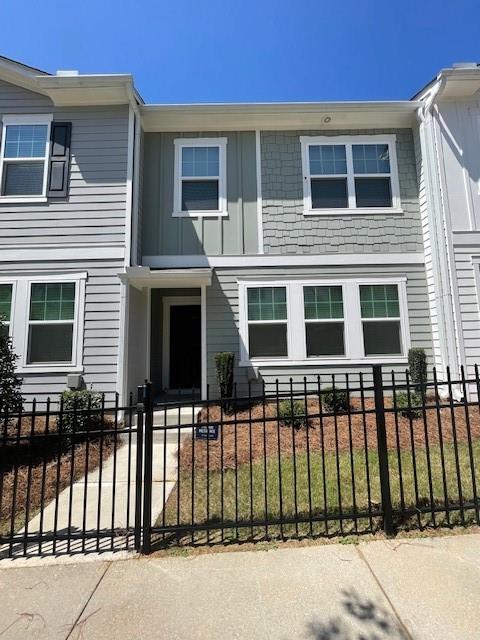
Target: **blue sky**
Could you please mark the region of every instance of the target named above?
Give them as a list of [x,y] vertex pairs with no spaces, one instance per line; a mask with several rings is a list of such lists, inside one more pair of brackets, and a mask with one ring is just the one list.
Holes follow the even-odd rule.
[[84,73],[101,72],[130,72],[134,74],[137,88],[147,102],[212,102],[407,99],[433,77],[439,69],[457,61],[480,61],[480,3],[476,0],[406,0],[402,1],[352,0],[327,1],[323,0],[171,0],[83,0],[73,3],[56,0],[2,0],[2,32],[0,47],[2,54],[49,71],[74,68]]

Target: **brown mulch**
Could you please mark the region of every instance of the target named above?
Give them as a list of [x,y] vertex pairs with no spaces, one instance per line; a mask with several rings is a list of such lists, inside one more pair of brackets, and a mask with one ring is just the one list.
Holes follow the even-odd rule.
[[[0,534],[5,535],[10,533],[12,511],[15,515],[14,530],[25,526],[28,501],[28,519],[32,518],[40,509],[42,504],[46,505],[71,483],[80,479],[99,466],[101,455],[104,462],[112,454],[115,445],[113,434],[109,433],[103,436],[103,445],[97,437],[75,443],[72,450],[72,445],[60,448],[58,439],[53,436],[41,437],[45,432],[45,418],[37,417],[34,433],[40,437],[34,440],[36,446],[31,447],[29,439],[20,444],[9,442],[7,446],[0,447]],[[21,435],[29,435],[31,431],[31,420],[24,418],[21,427]],[[50,434],[57,432],[55,420],[51,420],[48,429]],[[105,423],[106,432],[112,429],[111,423]],[[15,436],[19,426],[15,425]]]
[[[364,415],[352,413],[362,409],[360,399],[354,397],[351,401],[351,414],[333,416],[323,417],[321,429],[319,417],[309,417],[308,430],[304,427],[296,429],[277,422],[275,404],[265,405],[265,417],[273,420],[263,420],[263,405],[254,405],[251,410],[251,418],[261,420],[249,426],[245,421],[250,417],[250,410],[237,411],[236,415],[223,415],[223,423],[236,420],[236,424],[224,424],[216,441],[195,440],[194,447],[195,469],[207,469],[207,447],[208,449],[208,468],[213,471],[222,469],[233,469],[238,465],[254,460],[262,460],[265,452],[267,457],[282,455],[291,455],[295,445],[295,453],[306,451],[308,446],[311,451],[320,451],[323,445],[325,452],[344,451],[350,451],[350,446],[355,449],[377,449],[376,422],[373,399],[365,399],[365,410],[371,412]],[[398,431],[394,414],[386,412],[387,446],[391,449],[397,448],[397,438],[401,449],[411,450],[413,440],[415,447],[426,447],[426,436],[430,445],[439,444],[439,431],[436,409],[427,409],[426,421],[421,417],[413,420],[397,415]],[[458,442],[466,442],[468,437],[465,407],[461,405],[454,408],[455,428]],[[450,409],[440,409],[441,433],[444,443],[452,443],[453,433]],[[192,439],[185,440],[180,453],[181,470],[187,471],[192,468]],[[480,413],[477,407],[469,407],[470,429],[472,438],[480,438]],[[209,407],[208,422],[213,423],[221,421],[220,406]],[[308,416],[319,414],[318,400],[308,399]],[[198,420],[203,423],[207,422],[207,414],[204,408]],[[386,399],[385,403],[387,408],[392,406],[391,400]],[[221,433],[223,429],[223,457]]]

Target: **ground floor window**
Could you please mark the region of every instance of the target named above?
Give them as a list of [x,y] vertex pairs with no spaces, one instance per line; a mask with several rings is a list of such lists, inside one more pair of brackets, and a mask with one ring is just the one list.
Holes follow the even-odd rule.
[[82,369],[85,284],[86,274],[48,274],[19,277],[10,283],[0,283],[0,314],[13,340],[14,351],[19,355],[18,369],[25,372],[62,371],[74,372]]
[[240,343],[241,359],[242,364],[282,361],[287,363],[316,361],[327,363],[361,361],[387,358],[391,363],[405,359],[409,346],[408,315],[406,295],[406,278],[358,278],[318,280],[257,281],[239,280]]

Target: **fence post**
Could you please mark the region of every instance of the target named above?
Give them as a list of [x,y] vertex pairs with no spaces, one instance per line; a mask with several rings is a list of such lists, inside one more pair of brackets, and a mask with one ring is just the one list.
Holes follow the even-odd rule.
[[136,413],[137,417],[136,446],[136,474],[135,497],[135,512],[134,535],[134,544],[136,552],[140,552],[141,548],[142,535],[142,500],[143,494],[142,490],[143,478],[143,459],[144,437],[144,415],[143,392],[143,385],[137,387],[137,408]]
[[384,530],[387,535],[392,535],[394,531],[392,507],[389,471],[388,453],[386,432],[384,398],[382,374],[382,369],[381,365],[373,365],[373,380],[374,386],[375,406],[377,433],[377,443],[382,506],[383,514],[383,522]]
[[143,532],[141,553],[149,554],[151,550],[151,522],[152,500],[152,475],[153,453],[153,408],[152,385],[149,381],[144,383],[143,390],[144,422],[144,443],[145,448],[144,455],[144,476],[143,480],[144,484],[143,499]]

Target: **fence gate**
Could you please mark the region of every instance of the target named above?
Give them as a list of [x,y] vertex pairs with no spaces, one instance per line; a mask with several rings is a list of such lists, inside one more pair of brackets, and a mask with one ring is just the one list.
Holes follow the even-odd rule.
[[141,509],[143,466],[143,405],[119,406],[118,397],[110,403],[102,396],[93,394],[83,403],[74,404],[67,401],[25,404],[20,413],[1,412],[0,455],[0,557],[70,553],[141,548]]

